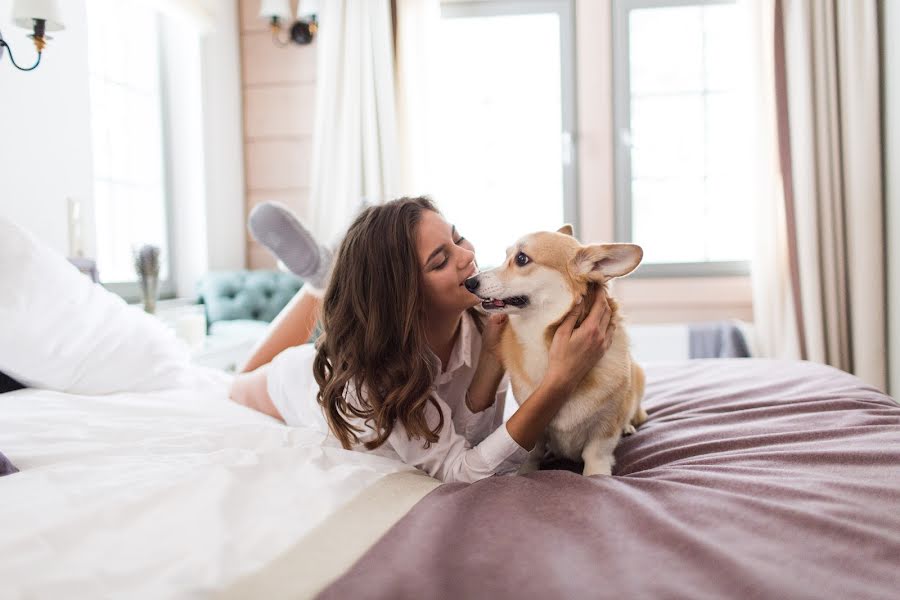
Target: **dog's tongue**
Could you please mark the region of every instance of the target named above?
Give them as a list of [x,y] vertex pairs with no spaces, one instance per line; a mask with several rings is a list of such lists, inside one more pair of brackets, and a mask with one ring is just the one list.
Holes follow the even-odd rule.
[[505,306],[505,304],[502,300],[498,299],[494,299],[492,303],[494,306],[501,307]]

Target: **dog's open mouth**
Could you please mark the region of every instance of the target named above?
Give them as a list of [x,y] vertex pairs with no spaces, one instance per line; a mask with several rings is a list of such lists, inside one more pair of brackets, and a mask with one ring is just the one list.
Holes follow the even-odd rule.
[[501,299],[493,298],[481,298],[482,302],[482,307],[486,310],[495,310],[504,308],[508,306],[519,308],[521,308],[528,304],[528,298],[525,296],[514,296]]

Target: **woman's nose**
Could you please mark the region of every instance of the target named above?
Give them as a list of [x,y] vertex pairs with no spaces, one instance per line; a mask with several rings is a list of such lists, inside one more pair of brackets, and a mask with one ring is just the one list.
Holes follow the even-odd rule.
[[475,261],[475,256],[474,252],[464,248],[460,248],[460,259],[459,264],[461,269],[469,268],[467,267]]

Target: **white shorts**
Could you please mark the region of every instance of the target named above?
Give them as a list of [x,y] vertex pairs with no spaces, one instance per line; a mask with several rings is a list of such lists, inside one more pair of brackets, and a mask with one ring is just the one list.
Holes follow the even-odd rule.
[[319,387],[314,378],[312,366],[316,355],[314,344],[309,343],[285,349],[272,360],[267,369],[267,389],[273,403],[288,425],[312,428],[325,433],[329,431],[321,409],[316,400]]

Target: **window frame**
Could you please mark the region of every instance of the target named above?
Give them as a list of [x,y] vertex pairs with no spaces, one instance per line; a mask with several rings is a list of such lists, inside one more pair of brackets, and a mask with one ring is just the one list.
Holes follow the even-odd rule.
[[493,16],[524,15],[539,13],[554,13],[558,15],[560,26],[560,84],[561,122],[560,141],[562,151],[563,211],[564,220],[573,226],[576,232],[581,229],[577,179],[578,171],[577,138],[577,112],[575,78],[575,39],[574,0],[441,0],[441,18],[487,17]]
[[[167,75],[166,56],[164,50],[163,28],[166,27],[166,20],[159,12],[155,11],[158,62],[159,68],[159,104],[162,150],[163,205],[165,213],[165,236],[166,250],[162,257],[167,267],[167,277],[158,281],[158,300],[175,298],[176,265],[174,258],[174,208],[172,198],[172,182],[170,121],[167,106],[167,99],[171,91]],[[100,272],[100,285],[130,303],[140,302],[143,298],[140,281],[103,281],[102,266],[98,260],[98,268]],[[92,182],[97,182],[96,174],[92,172]]]
[[[727,4],[736,4],[738,0],[616,0],[612,3],[613,121],[614,168],[614,231],[616,240],[627,243],[632,242],[633,216],[631,150],[627,139],[631,128],[630,47],[629,16],[631,11],[638,9]],[[743,261],[676,262],[672,263],[645,263],[630,276],[639,278],[729,276],[744,276],[750,274],[750,260]]]

